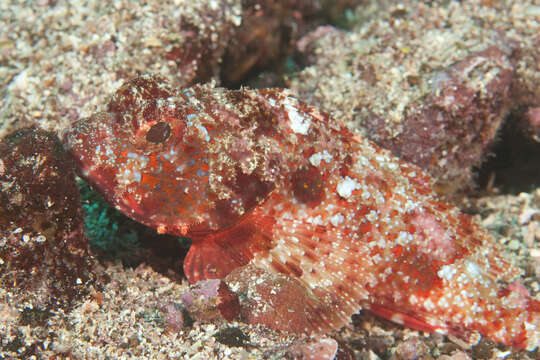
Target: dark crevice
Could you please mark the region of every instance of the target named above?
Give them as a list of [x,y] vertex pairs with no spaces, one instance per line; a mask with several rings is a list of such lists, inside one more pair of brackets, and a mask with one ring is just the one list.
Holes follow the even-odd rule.
[[513,113],[507,119],[500,132],[499,138],[492,150],[492,156],[482,165],[478,171],[477,183],[480,190],[493,189],[502,194],[518,195],[521,192],[530,192],[540,186],[540,143],[533,140],[522,125],[523,119],[518,113]]

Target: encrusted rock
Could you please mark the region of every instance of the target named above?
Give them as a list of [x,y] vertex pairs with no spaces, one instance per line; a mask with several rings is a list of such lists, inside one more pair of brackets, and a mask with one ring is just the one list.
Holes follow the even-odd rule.
[[[380,145],[390,149],[397,155],[426,169],[438,180],[444,193],[451,193],[471,184],[473,167],[479,165],[488,153],[503,119],[511,107],[538,105],[539,82],[536,67],[539,52],[538,7],[527,2],[497,3],[477,0],[465,3],[455,2],[441,4],[410,1],[400,2],[391,1],[365,4],[356,10],[360,24],[349,33],[326,27],[319,29],[297,44],[310,63],[292,82],[292,86],[302,97],[332,114],[334,118],[362,132]],[[529,114],[535,124],[534,108]]]
[[28,317],[30,323],[57,307],[69,307],[73,300],[84,294],[89,283],[96,279],[92,271],[94,262],[88,251],[88,243],[83,234],[83,224],[78,189],[74,179],[72,161],[67,157],[55,136],[44,131],[32,129],[24,129],[6,138],[0,145],[0,286],[13,295],[8,298],[12,305],[29,312],[42,315]]

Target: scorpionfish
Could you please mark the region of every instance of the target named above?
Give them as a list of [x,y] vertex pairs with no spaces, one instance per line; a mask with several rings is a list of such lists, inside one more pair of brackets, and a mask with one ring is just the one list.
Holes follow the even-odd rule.
[[370,141],[352,133],[327,116],[297,99],[286,89],[228,90],[208,84],[175,90],[159,76],[142,76],[126,83],[117,90],[105,111],[76,122],[64,132],[64,143],[78,164],[79,173],[113,205],[128,216],[163,233],[191,237],[192,243],[184,262],[184,272],[191,283],[206,279],[221,279],[238,267],[249,265],[297,279],[315,301],[305,307],[313,313],[305,333],[322,333],[342,327],[359,309],[367,309],[380,316],[411,328],[463,337],[480,334],[507,345],[532,350],[540,343],[540,305],[516,279],[521,272],[502,256],[502,251],[492,237],[468,215],[438,198],[432,187],[433,179],[416,166],[402,161]]

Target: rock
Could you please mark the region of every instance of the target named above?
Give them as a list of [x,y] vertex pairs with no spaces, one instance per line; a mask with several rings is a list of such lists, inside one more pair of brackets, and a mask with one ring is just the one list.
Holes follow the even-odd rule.
[[[306,100],[328,112],[336,119],[361,132],[383,147],[389,148],[393,153],[426,169],[439,181],[440,192],[450,194],[471,186],[474,167],[482,163],[489,151],[504,118],[510,108],[538,106],[538,71],[534,70],[538,61],[538,22],[528,21],[539,16],[526,1],[510,5],[478,1],[463,4],[454,2],[446,4],[407,1],[364,4],[357,9],[358,25],[349,32],[323,27],[297,43],[304,59],[308,59],[308,65],[292,82],[291,86]],[[536,115],[533,107],[529,112],[529,123],[534,127]]]
[[67,308],[78,298],[87,292],[87,286],[97,279],[93,272],[94,260],[88,251],[88,243],[83,233],[83,220],[78,190],[74,177],[72,162],[64,152],[59,142],[54,135],[40,130],[24,129],[6,138],[0,145],[0,286],[11,295],[9,299],[10,304],[21,309],[23,317],[31,313],[40,315],[27,317],[25,323],[43,322],[49,311],[61,307]]

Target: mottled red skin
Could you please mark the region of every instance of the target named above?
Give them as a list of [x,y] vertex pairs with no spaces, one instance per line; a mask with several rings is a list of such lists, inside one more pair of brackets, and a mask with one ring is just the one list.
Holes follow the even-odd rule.
[[[366,308],[384,317],[413,328],[467,336],[476,331],[497,341],[517,347],[531,349],[538,345],[540,324],[539,303],[507,284],[520,273],[504,259],[497,244],[472,218],[437,198],[432,189],[432,179],[415,166],[401,161],[365,139],[356,137],[323,114],[295,99],[285,89],[231,91],[202,85],[180,90],[171,89],[163,79],[145,76],[131,81],[122,86],[112,98],[108,110],[76,123],[65,135],[65,144],[78,163],[80,172],[116,207],[133,218],[162,232],[192,237],[193,244],[184,262],[184,270],[190,282],[222,277],[247,264],[268,273],[286,277],[285,288],[306,298],[304,312],[309,315],[298,331],[321,333],[341,327],[361,308]],[[287,330],[290,323],[286,313],[272,318],[261,308],[249,318],[275,328]],[[234,293],[243,285],[229,280],[228,285]]]

